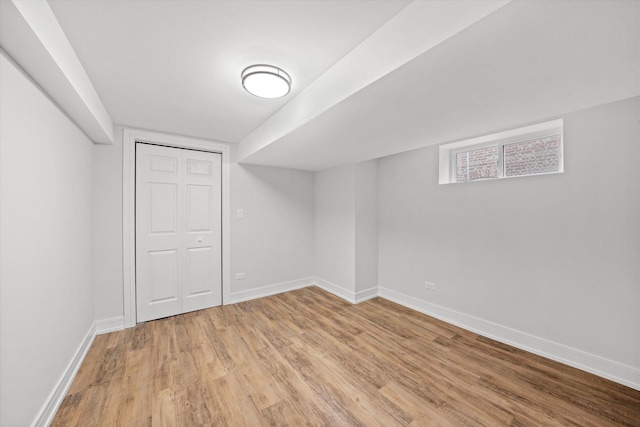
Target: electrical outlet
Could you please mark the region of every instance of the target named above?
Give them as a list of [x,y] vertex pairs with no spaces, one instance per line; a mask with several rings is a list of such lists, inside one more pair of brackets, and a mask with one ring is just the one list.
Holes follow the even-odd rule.
[[244,214],[243,209],[237,209],[237,217],[238,219],[242,219],[244,218]]
[[436,284],[432,282],[426,281],[425,282],[425,286],[427,289],[434,290],[436,289]]
[[236,273],[235,276],[236,280],[240,280],[245,278],[245,273]]

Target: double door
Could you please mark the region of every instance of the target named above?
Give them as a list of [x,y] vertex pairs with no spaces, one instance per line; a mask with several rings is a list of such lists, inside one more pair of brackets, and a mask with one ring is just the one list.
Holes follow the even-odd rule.
[[136,293],[137,323],[219,305],[222,301],[221,264],[221,154],[138,143],[136,147]]

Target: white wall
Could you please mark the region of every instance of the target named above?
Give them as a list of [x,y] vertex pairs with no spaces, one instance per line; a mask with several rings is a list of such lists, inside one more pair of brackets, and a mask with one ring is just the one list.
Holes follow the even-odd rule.
[[314,246],[315,268],[315,275],[332,284],[351,292],[355,292],[355,211],[355,195],[354,186],[356,173],[354,164],[323,170],[315,173],[315,239]]
[[[433,146],[379,159],[379,278],[381,287],[576,349],[632,367],[640,368],[640,169],[637,164],[640,157],[640,97],[564,115],[565,173],[462,184],[438,185],[438,148]],[[435,292],[424,288],[425,279],[437,283]]]
[[94,144],[92,149],[93,195],[94,221],[93,225],[94,241],[93,255],[94,259],[93,281],[95,290],[94,295],[95,315],[97,320],[115,318],[123,316],[123,284],[122,235],[122,127],[114,127],[114,145],[108,145]]
[[356,276],[355,291],[359,292],[378,287],[378,197],[377,160],[356,163],[355,190],[355,264]]
[[[232,298],[236,293],[300,279],[307,278],[313,275],[314,203],[314,173],[290,169],[259,166],[241,165],[233,163],[231,167],[231,241],[231,284]],[[237,219],[237,209],[243,209],[244,219]],[[245,273],[245,279],[236,280],[235,273]]]
[[92,275],[92,143],[4,54],[0,53],[0,338],[0,426],[22,426],[32,424],[92,326],[94,321]]
[[[315,239],[314,248],[315,270],[319,285],[353,302],[359,299],[374,296],[378,282],[377,177],[377,160],[372,160],[338,167],[316,172],[315,183]],[[368,289],[368,293],[358,293]]]

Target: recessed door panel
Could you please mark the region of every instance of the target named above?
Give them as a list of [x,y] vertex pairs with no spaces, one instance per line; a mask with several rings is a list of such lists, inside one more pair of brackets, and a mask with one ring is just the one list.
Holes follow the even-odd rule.
[[163,156],[151,155],[150,157],[151,165],[150,170],[158,172],[166,172],[176,174],[178,169],[178,157],[169,157]]
[[213,292],[213,283],[211,279],[211,256],[212,254],[211,247],[203,247],[199,248],[192,248],[187,251],[187,298],[205,293]]
[[136,295],[137,321],[141,322],[217,305],[222,303],[221,255],[221,155],[217,154],[138,143],[136,147]]
[[211,205],[212,191],[211,186],[201,185],[187,185],[187,216],[188,220],[187,225],[187,229],[189,232],[200,231],[210,231],[212,218]]
[[177,233],[178,201],[178,185],[171,183],[149,183],[150,201],[150,234],[159,233]]
[[189,175],[201,175],[210,176],[212,172],[212,162],[210,161],[197,160],[191,159],[187,159],[187,169]]
[[178,285],[178,250],[166,250],[164,251],[155,251],[149,252],[149,269],[151,293],[151,304],[179,298]]

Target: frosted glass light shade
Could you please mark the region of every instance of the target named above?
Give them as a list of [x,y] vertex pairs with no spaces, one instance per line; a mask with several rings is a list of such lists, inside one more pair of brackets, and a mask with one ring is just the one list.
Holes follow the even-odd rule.
[[291,87],[291,77],[284,71],[277,67],[269,65],[254,65],[244,69],[241,75],[243,87],[250,93],[256,96],[264,98],[279,98],[288,94]]

